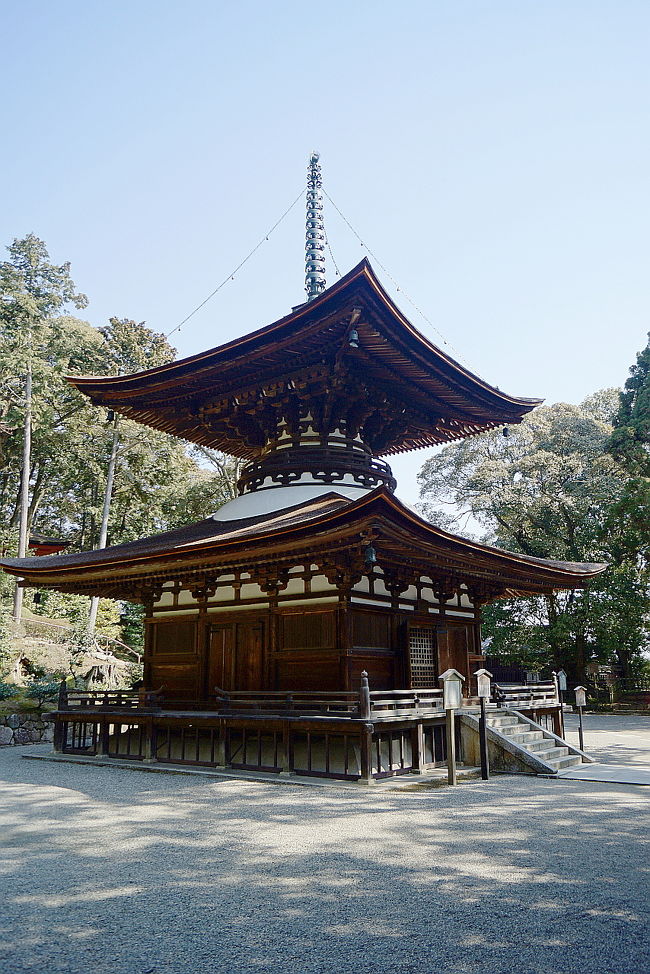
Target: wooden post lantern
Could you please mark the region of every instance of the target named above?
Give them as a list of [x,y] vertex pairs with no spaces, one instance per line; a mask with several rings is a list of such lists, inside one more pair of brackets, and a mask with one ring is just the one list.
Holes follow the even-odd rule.
[[579,716],[579,742],[580,750],[584,752],[584,739],[583,716],[583,709],[586,705],[586,688],[582,686],[577,686],[575,689],[575,701]]
[[575,687],[575,703],[578,708],[582,708],[586,706],[586,688],[581,686]]
[[480,751],[481,757],[481,771],[483,780],[489,780],[489,760],[487,734],[486,711],[486,703],[489,699],[491,694],[491,682],[492,674],[487,670],[482,668],[473,673],[477,679],[477,691],[480,699],[481,713],[479,724]]
[[465,678],[457,670],[450,668],[440,675],[439,679],[443,684],[443,705],[446,712],[446,731],[447,753],[448,781],[450,785],[456,785],[457,781],[456,765],[455,710],[462,706],[462,684]]
[[443,706],[446,711],[459,709],[462,705],[462,684],[465,679],[457,670],[450,668],[440,675],[439,680],[443,682]]
[[474,675],[477,679],[477,693],[480,698],[490,699],[491,693],[491,680],[493,676],[487,669],[483,668],[475,671]]

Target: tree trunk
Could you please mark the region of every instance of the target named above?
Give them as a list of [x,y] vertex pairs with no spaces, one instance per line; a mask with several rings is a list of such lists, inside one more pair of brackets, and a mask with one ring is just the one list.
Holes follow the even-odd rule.
[[[102,549],[106,547],[108,525],[114,478],[119,439],[118,419],[116,415],[114,422],[111,454],[108,467],[104,496],[102,519],[97,549]],[[96,625],[96,620],[99,602],[99,597],[93,596],[90,602],[88,621],[88,633],[93,635]]]
[[[24,425],[23,458],[21,475],[19,540],[18,551],[18,558],[24,558],[26,554],[28,541],[29,497],[29,488],[31,445],[32,408],[32,379],[31,358],[28,358],[27,371],[25,381],[25,410]],[[18,623],[21,619],[24,590],[17,580],[14,595],[13,619]]]
[[586,677],[586,638],[584,632],[579,632],[576,636],[575,645],[576,649],[575,664],[575,675],[579,685],[584,685]]

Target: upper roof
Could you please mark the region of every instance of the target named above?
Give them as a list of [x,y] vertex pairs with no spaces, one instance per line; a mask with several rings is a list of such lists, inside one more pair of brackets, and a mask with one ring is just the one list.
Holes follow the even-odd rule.
[[371,527],[377,531],[378,563],[406,558],[410,565],[419,564],[424,574],[450,574],[491,584],[510,594],[535,593],[579,587],[604,570],[604,564],[574,563],[535,558],[482,544],[449,533],[423,520],[382,487],[355,501],[331,491],[310,502],[267,514],[231,521],[217,521],[211,518],[151,537],[99,550],[24,559],[1,559],[0,564],[8,573],[22,576],[28,585],[52,587],[65,591],[120,593],[129,582],[189,577],[201,571],[225,571],[234,564],[268,563],[269,556],[304,556],[317,561],[317,551],[332,552],[348,538],[357,546],[359,531]]
[[[269,423],[279,418],[292,399],[307,408],[320,397],[344,397],[364,418],[367,442],[375,455],[390,454],[456,440],[500,425],[517,423],[542,400],[509,396],[480,379],[431,343],[401,313],[381,285],[366,259],[311,303],[303,304],[286,316],[246,336],[197,355],[133,375],[113,377],[69,377],[69,381],[99,406],[110,408],[142,424],[248,460],[258,455],[268,437]],[[358,332],[358,347],[349,344],[351,327]]]

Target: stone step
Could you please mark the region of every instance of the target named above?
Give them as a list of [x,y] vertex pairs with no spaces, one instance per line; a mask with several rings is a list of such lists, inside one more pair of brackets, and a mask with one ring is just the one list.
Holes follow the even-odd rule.
[[539,757],[542,760],[551,763],[555,763],[555,761],[560,759],[569,755],[569,748],[564,746],[556,745],[556,746],[532,752],[535,757]]
[[543,739],[529,742],[526,746],[527,750],[537,753],[538,751],[552,749],[556,746],[561,746],[556,744],[552,739],[546,738],[541,738]]
[[522,746],[526,747],[529,742],[544,740],[543,732],[539,731],[530,731],[517,728],[509,729],[503,730],[502,733],[512,741]]
[[576,755],[569,755],[558,759],[552,758],[545,758],[546,763],[552,766],[558,770],[579,765],[583,762],[580,757]]
[[488,725],[494,727],[499,727],[521,723],[520,719],[513,715],[489,715],[487,718]]

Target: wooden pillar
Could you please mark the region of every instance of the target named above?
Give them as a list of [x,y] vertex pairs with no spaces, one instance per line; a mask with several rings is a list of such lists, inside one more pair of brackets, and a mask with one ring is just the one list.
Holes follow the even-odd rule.
[[207,701],[214,695],[214,690],[208,686],[209,646],[209,631],[207,609],[207,592],[205,588],[198,597],[198,614],[195,633],[195,644],[194,648],[197,655],[197,696],[200,700]]
[[364,784],[374,784],[375,780],[372,774],[372,739],[374,728],[373,723],[364,723],[360,729],[360,757],[361,771],[360,782]]
[[54,753],[63,753],[65,750],[67,742],[67,721],[58,716],[55,719],[54,727],[53,748]]
[[219,767],[226,767],[226,722],[220,719],[218,727],[218,736],[215,749],[215,765]]
[[353,689],[351,682],[350,662],[352,654],[353,642],[351,610],[351,585],[346,581],[339,590],[339,602],[337,610],[337,646],[339,653],[339,666],[341,689],[346,690]]
[[145,729],[144,755],[143,760],[144,763],[153,763],[157,762],[157,747],[158,729],[153,717],[146,722]]
[[412,768],[414,773],[423,774],[425,770],[426,760],[424,728],[422,723],[418,722],[412,733],[412,740],[411,744],[412,750]]
[[281,622],[279,608],[279,595],[271,593],[269,597],[268,620],[268,639],[264,641],[263,650],[263,689],[272,690],[277,690],[277,656],[282,647],[280,645],[280,628]]
[[99,733],[99,743],[97,756],[104,757],[109,757],[109,729],[110,725],[108,719],[101,719]]
[[145,613],[144,626],[144,642],[143,665],[143,690],[150,691],[154,689],[152,685],[152,666],[153,644],[155,636],[152,617],[153,613],[153,598],[146,598],[143,603]]
[[286,775],[293,773],[293,760],[291,738],[291,723],[287,720],[282,721],[282,740],[280,762],[282,767],[281,774]]

